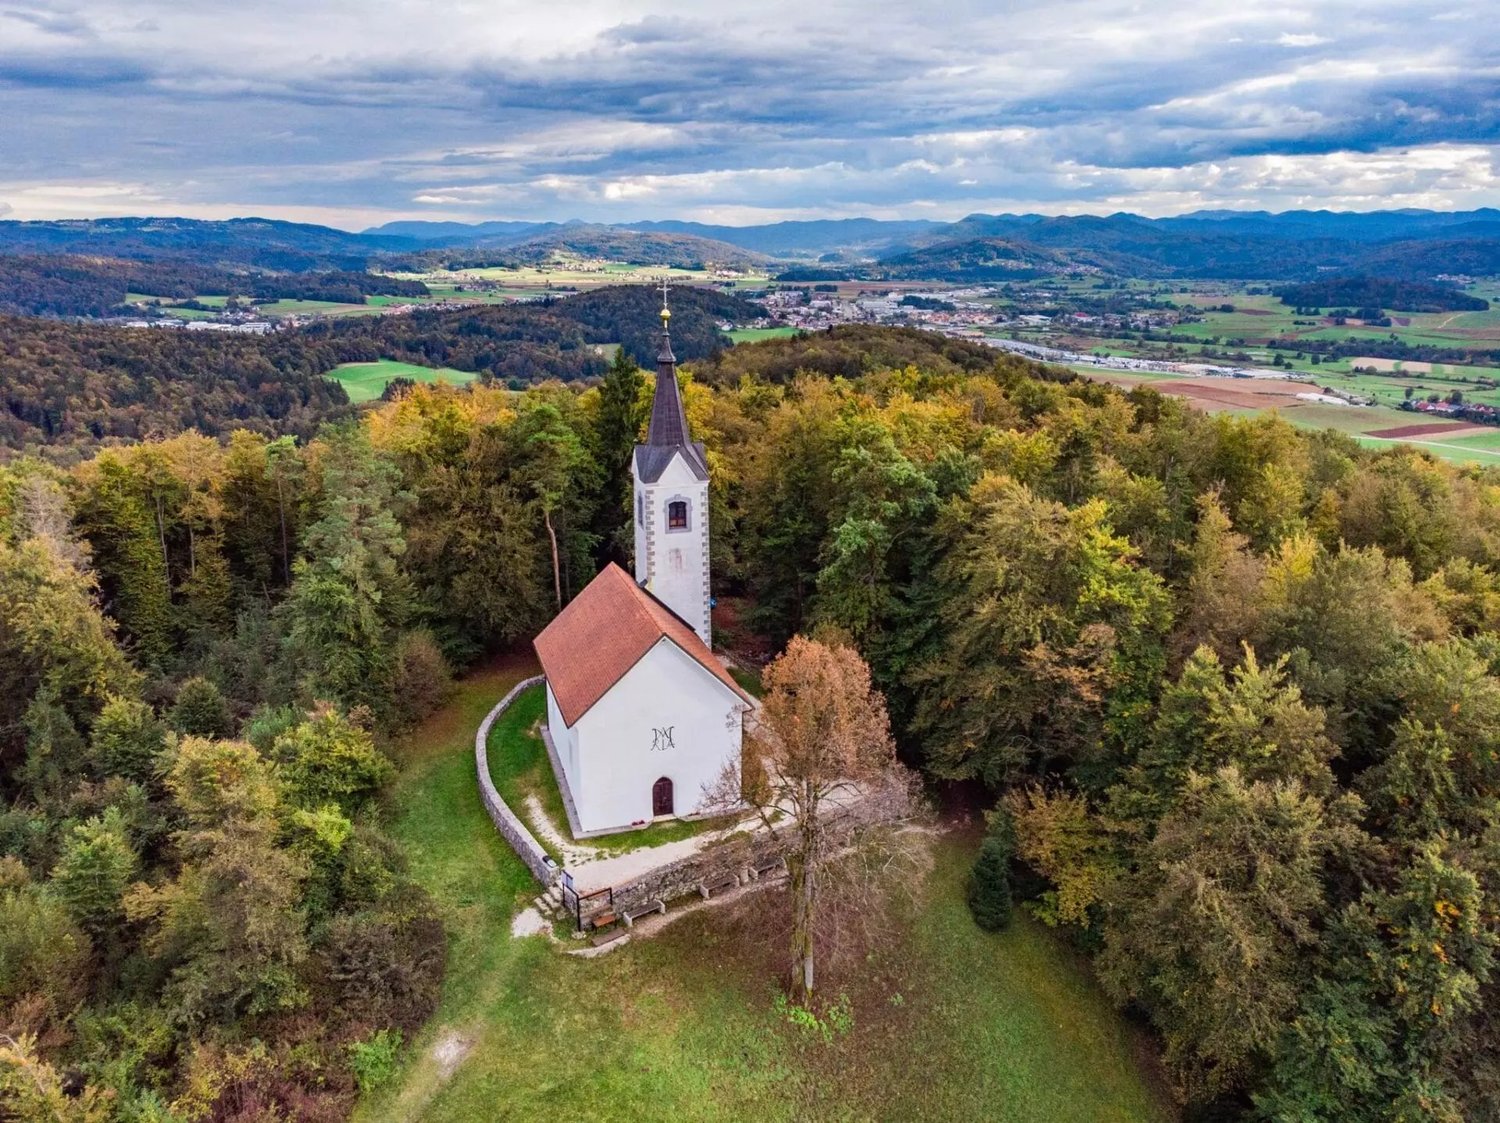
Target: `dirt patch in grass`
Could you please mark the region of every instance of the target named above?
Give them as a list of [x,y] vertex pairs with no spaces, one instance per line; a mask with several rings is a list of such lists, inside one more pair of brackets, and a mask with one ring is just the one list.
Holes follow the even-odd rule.
[[432,1048],[432,1056],[441,1079],[449,1078],[473,1047],[473,1040],[450,1030],[439,1038]]

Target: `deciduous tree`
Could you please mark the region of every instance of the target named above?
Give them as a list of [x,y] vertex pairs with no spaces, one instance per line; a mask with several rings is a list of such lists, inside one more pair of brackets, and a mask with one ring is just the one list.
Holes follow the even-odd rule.
[[884,700],[871,685],[869,668],[851,647],[795,636],[787,648],[764,672],[765,698],[748,731],[744,775],[725,778],[758,812],[769,832],[791,836],[788,858],[792,912],[791,987],[797,996],[810,996],[815,986],[814,955],[824,872],[834,850],[825,832],[840,802],[902,790],[905,772],[896,761]]

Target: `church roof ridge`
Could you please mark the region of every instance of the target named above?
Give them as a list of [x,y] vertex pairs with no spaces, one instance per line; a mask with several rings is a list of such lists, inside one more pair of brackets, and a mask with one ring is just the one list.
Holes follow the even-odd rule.
[[533,644],[565,723],[571,727],[621,679],[662,638],[668,639],[747,703],[753,702],[689,624],[612,561],[537,636]]

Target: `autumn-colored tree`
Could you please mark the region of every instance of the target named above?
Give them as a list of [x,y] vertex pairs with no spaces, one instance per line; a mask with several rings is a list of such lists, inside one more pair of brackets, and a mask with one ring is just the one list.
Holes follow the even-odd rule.
[[1363,841],[1357,823],[1361,807],[1351,796],[1326,804],[1295,781],[1247,782],[1237,767],[1230,764],[1212,776],[1191,774],[1182,798],[1141,852],[1133,876],[1113,879],[1100,976],[1117,999],[1138,1001],[1148,1009],[1166,1041],[1168,1062],[1187,1094],[1199,1100],[1239,1088],[1274,1047],[1306,981],[1329,891],[1320,874],[1329,864],[1342,860]]
[[86,1085],[80,1089],[69,1087],[62,1074],[38,1055],[35,1036],[24,1034],[17,1038],[0,1032],[0,1111],[3,1118],[16,1120],[20,1123],[107,1123],[116,1117],[111,1095],[93,1085]]
[[814,955],[824,872],[834,849],[825,834],[829,817],[844,803],[901,786],[904,771],[896,760],[884,699],[872,686],[868,666],[851,647],[798,636],[764,672],[765,695],[761,708],[748,724],[744,780],[738,787],[772,834],[789,836],[788,862],[792,911],[791,972],[793,993],[805,998],[815,990]]

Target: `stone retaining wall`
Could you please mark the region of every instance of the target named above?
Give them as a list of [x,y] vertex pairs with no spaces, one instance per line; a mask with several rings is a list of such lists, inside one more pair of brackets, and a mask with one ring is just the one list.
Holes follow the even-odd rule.
[[[674,863],[658,867],[625,884],[613,886],[613,903],[616,913],[632,909],[654,900],[668,902],[699,892],[699,886],[716,886],[732,878],[740,883],[757,876],[756,871],[784,859],[792,841],[791,833],[783,830],[778,838],[763,829],[738,833]],[[863,828],[898,820],[911,814],[910,794],[903,787],[868,794],[849,807],[827,814],[822,827],[824,844],[835,851],[849,845]]]
[[481,799],[488,814],[497,829],[543,886],[550,886],[560,875],[560,867],[548,856],[527,827],[502,799],[493,784],[487,762],[487,741],[493,723],[523,691],[544,681],[544,676],[534,676],[519,683],[490,711],[479,727],[475,742],[476,768]]

